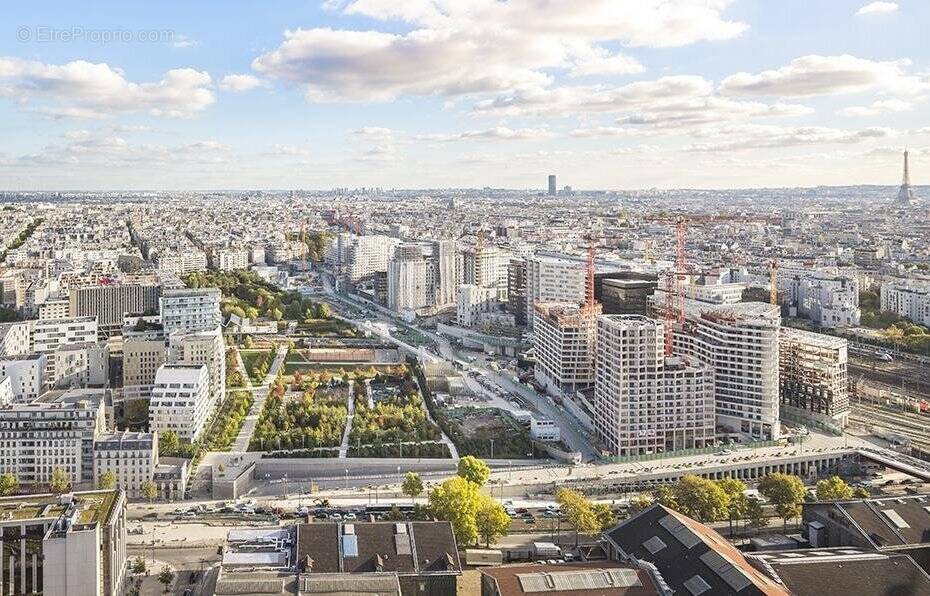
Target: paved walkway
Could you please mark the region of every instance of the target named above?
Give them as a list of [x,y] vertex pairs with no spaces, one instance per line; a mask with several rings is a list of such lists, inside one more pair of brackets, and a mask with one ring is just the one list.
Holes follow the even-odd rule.
[[247,451],[256,427],[261,412],[269,392],[269,386],[276,377],[279,370],[283,365],[287,354],[287,346],[279,346],[274,360],[260,386],[254,389],[253,393],[255,398],[252,406],[230,451],[241,453]]
[[349,380],[348,413],[344,432],[339,450],[339,458],[346,458],[349,445],[349,439],[351,432],[355,409],[354,384],[354,380]]

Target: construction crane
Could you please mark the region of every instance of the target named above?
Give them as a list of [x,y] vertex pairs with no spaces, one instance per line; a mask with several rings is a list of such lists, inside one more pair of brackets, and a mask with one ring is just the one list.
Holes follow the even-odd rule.
[[585,302],[583,308],[586,314],[594,314],[597,310],[597,304],[595,298],[595,265],[596,247],[595,243],[598,239],[592,234],[587,234],[583,237],[587,242],[586,277],[586,283]]
[[770,287],[770,304],[774,306],[779,306],[778,295],[777,274],[779,265],[777,260],[773,259],[770,263],[770,281],[769,279]]
[[726,214],[722,215],[681,214],[677,215],[661,214],[653,216],[647,216],[644,221],[669,223],[675,225],[675,263],[673,272],[665,278],[665,349],[666,355],[672,355],[673,348],[674,324],[683,325],[685,319],[684,304],[684,282],[688,273],[686,262],[685,247],[685,234],[687,224],[692,223],[739,222],[743,223],[752,221],[766,223],[779,223],[777,218],[761,216],[731,215]]

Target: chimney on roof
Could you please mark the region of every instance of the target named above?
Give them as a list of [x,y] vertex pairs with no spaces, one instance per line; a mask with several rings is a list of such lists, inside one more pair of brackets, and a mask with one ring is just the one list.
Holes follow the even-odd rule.
[[455,563],[453,558],[450,553],[446,552],[444,561],[446,570],[450,570],[455,568]]
[[382,572],[383,570],[384,565],[384,561],[381,555],[377,554],[375,558],[375,570],[378,572]]
[[306,555],[303,564],[303,570],[308,573],[312,571],[313,563],[314,565],[314,560],[308,555]]

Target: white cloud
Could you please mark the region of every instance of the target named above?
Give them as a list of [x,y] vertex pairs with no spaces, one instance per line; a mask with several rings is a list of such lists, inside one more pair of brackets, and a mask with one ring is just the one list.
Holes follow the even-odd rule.
[[837,111],[837,114],[843,116],[864,117],[875,116],[887,113],[893,113],[911,110],[913,106],[911,102],[897,99],[889,99],[887,100],[878,100],[867,106],[851,106]]
[[180,49],[186,49],[196,47],[200,45],[199,41],[191,39],[186,36],[182,35],[176,35],[171,43],[172,47]]
[[193,164],[210,165],[228,163],[230,150],[227,146],[212,140],[199,141],[170,146],[155,144],[131,144],[122,137],[111,134],[93,134],[86,131],[73,131],[65,136],[67,142],[63,144],[51,144],[44,147],[38,153],[23,155],[15,159],[8,165],[19,166],[52,165],[94,167],[137,167],[156,165],[170,165],[174,167],[182,167]]
[[739,95],[806,96],[859,92],[874,89],[890,92],[911,92],[927,89],[927,82],[906,74],[905,68],[911,64],[909,60],[879,62],[847,55],[831,56],[807,55],[795,59],[785,66],[755,74],[740,72],[725,78],[721,85],[721,91],[728,94]]
[[264,85],[263,81],[253,75],[247,74],[230,74],[224,76],[220,83],[220,88],[225,91],[234,92],[242,92],[251,90]]
[[884,14],[897,11],[899,7],[896,2],[876,1],[865,5],[858,9],[856,13],[857,16],[861,16],[875,14]]
[[215,101],[209,74],[189,68],[169,70],[160,81],[151,83],[137,83],[126,80],[121,70],[112,68],[108,64],[77,61],[56,65],[7,57],[0,59],[0,83],[5,83],[9,96],[24,104],[48,101],[52,105],[41,105],[32,109],[55,118],[99,118],[114,114],[146,110],[153,115],[171,117],[189,117],[204,109]]
[[740,101],[716,95],[712,82],[696,76],[677,75],[633,83],[619,87],[589,86],[562,87],[549,90],[532,90],[478,102],[473,109],[478,115],[555,117],[585,114],[618,114],[616,122],[620,127],[596,125],[574,131],[572,136],[623,136],[653,134],[660,131],[673,132],[686,132],[693,128],[710,124],[743,121],[757,118],[794,117],[812,113],[812,109],[802,105],[779,103],[770,104],[753,101]]
[[549,0],[418,0],[406,3],[393,0],[356,0],[348,2],[327,2],[325,7],[349,15],[404,22],[413,29],[404,33],[321,28],[286,31],[281,46],[254,59],[253,69],[263,75],[305,86],[310,101],[388,101],[403,95],[457,95],[545,88],[552,82],[551,70],[563,71],[572,76],[612,76],[642,72],[643,66],[633,58],[607,49],[602,43],[616,43],[628,46],[673,47],[708,40],[728,39],[740,35],[747,25],[722,17],[731,0],[587,0],[583,2],[553,2]]
[[572,137],[583,138],[610,137],[628,137],[639,136],[643,133],[639,130],[631,127],[605,126],[592,126],[577,128],[570,133]]
[[799,127],[784,127],[764,125],[736,125],[719,128],[708,129],[693,136],[707,138],[708,141],[695,143],[685,149],[689,151],[712,152],[827,144],[852,144],[886,138],[897,134],[893,129],[878,127],[871,127],[858,130],[845,130],[817,126]]
[[397,161],[400,157],[396,147],[391,144],[381,144],[370,148],[355,158],[360,161],[377,162],[390,162]]
[[394,137],[395,131],[389,128],[377,126],[365,126],[353,131],[354,135],[377,141],[386,141],[391,139]]
[[627,111],[646,106],[653,103],[673,99],[701,97],[709,95],[713,89],[712,83],[698,76],[678,75],[665,77],[652,81],[635,82],[619,87],[589,86],[568,86],[551,89],[530,89],[509,95],[477,102],[474,107],[475,113],[502,116],[569,115],[581,112],[598,112],[603,113]]
[[499,126],[482,130],[474,130],[457,133],[443,133],[419,135],[413,136],[414,140],[438,142],[445,142],[469,140],[531,140],[549,138],[553,136],[552,132],[545,128],[529,128],[515,129]]
[[622,54],[612,54],[607,50],[599,46],[584,46],[572,57],[572,66],[569,72],[569,76],[574,77],[597,76],[615,76],[642,73],[645,69],[642,64],[633,58]]

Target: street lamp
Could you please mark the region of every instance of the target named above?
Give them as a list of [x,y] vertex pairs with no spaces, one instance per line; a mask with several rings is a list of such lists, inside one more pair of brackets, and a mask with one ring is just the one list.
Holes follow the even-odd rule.
[[345,472],[345,489],[348,490],[348,470],[346,467]]

